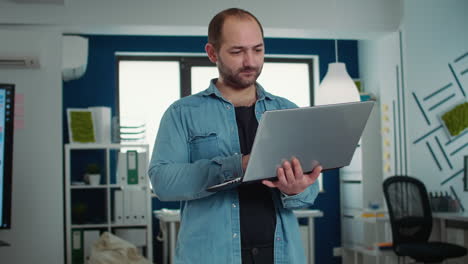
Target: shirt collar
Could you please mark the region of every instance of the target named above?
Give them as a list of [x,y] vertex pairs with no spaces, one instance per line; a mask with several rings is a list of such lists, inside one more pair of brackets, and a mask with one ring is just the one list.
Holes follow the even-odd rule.
[[[215,84],[216,84],[217,78],[210,80],[210,85],[207,89],[202,92],[201,93],[202,96],[207,96],[214,95],[219,98],[223,98],[221,93]],[[256,88],[258,101],[265,99],[266,99],[272,100],[276,98],[271,94],[265,91],[263,87],[257,82],[256,83]]]

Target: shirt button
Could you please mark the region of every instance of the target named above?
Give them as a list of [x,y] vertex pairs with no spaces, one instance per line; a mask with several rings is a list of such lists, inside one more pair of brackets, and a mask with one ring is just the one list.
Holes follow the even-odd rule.
[[276,240],[279,241],[282,239],[279,237],[277,237]]
[[227,107],[226,105],[226,109],[229,110],[230,108],[229,104]]
[[235,203],[233,203],[232,206],[234,208],[236,208],[237,207]]
[[234,233],[233,236],[233,238],[237,238],[237,233]]

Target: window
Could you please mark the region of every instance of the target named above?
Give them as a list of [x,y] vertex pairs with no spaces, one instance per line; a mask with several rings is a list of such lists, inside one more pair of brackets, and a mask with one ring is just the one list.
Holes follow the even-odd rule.
[[119,117],[122,123],[130,121],[143,122],[146,126],[146,133],[145,138],[150,144],[150,153],[152,153],[152,149],[161,118],[165,111],[170,105],[173,102],[180,98],[180,83],[179,62],[175,61],[155,61],[133,60],[119,60],[119,88],[118,93]]
[[[302,107],[311,105],[311,93],[309,73],[309,64],[305,62],[272,62],[267,60],[264,65],[263,69],[258,81],[269,92],[275,95],[284,97]],[[218,77],[218,72],[216,66],[192,66],[191,77],[192,93],[196,93],[207,88],[207,80]]]
[[[152,153],[154,142],[159,126],[160,119],[169,105],[181,97],[199,92],[207,88],[210,80],[218,76],[217,68],[210,62],[206,56],[201,57],[191,56],[138,56],[125,54],[127,55],[117,55],[118,83],[118,114],[121,120],[137,120],[146,123],[146,139],[150,146],[150,153]],[[266,57],[264,66],[258,82],[273,94],[287,98],[301,107],[312,105],[314,88],[318,83],[316,78],[317,60],[313,56],[296,58]]]

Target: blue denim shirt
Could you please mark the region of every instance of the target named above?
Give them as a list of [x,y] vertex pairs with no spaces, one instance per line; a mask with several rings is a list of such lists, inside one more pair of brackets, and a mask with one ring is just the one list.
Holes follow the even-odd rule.
[[[212,80],[208,89],[197,94],[180,99],[170,106],[162,118],[149,168],[149,175],[156,194],[160,200],[181,201],[181,225],[179,231],[176,250],[175,263],[212,264],[241,264],[241,248],[238,192],[234,189],[214,193],[205,191],[207,187],[242,175],[240,146],[234,106],[224,98],[214,84],[216,80]],[[317,182],[298,195],[286,196],[276,189],[271,189],[276,211],[276,225],[274,247],[274,258],[276,264],[306,262],[297,220],[292,210],[312,205],[319,191]],[[291,101],[269,94],[257,83],[257,101],[255,107],[256,116],[259,121],[264,111],[297,107]]]

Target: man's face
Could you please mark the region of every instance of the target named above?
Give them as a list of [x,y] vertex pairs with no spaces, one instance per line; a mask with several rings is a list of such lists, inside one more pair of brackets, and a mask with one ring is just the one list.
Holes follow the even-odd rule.
[[221,45],[217,53],[217,64],[220,76],[224,83],[236,89],[243,89],[249,87],[255,83],[262,70],[264,59],[264,44],[262,34],[259,25],[252,19],[242,19],[231,17],[225,20],[223,27],[223,33]]

